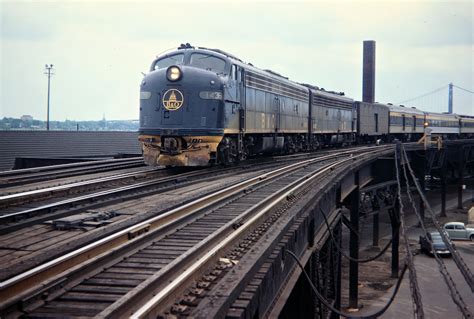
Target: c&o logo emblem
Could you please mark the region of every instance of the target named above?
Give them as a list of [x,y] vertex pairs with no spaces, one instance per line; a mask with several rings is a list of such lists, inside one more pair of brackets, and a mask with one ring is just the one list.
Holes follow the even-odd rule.
[[184,99],[183,95],[179,90],[175,89],[170,89],[165,92],[162,99],[163,106],[168,110],[173,111],[178,109],[183,105]]

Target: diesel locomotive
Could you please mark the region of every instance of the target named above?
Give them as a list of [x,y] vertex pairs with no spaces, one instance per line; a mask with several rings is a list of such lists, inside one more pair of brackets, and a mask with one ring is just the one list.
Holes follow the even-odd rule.
[[196,47],[186,44],[171,52],[155,58],[140,87],[140,122],[139,137],[145,162],[149,165],[180,166],[204,166],[214,163],[229,163],[243,160],[248,157],[264,153],[289,153],[314,150],[323,146],[370,142],[379,139],[390,141],[396,137],[403,140],[414,140],[421,137],[427,126],[437,129],[433,133],[445,135],[458,135],[462,133],[471,134],[474,129],[474,118],[452,115],[428,113],[412,108],[374,103],[357,102],[340,92],[327,91],[312,85],[297,83],[273,71],[259,69],[221,50]]

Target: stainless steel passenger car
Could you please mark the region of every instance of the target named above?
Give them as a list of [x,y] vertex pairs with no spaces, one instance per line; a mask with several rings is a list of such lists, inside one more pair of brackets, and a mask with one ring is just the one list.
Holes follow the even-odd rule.
[[431,135],[440,135],[446,138],[454,138],[460,134],[460,124],[459,117],[455,114],[436,113],[430,112],[425,112],[425,126],[431,129]]
[[419,139],[424,134],[425,114],[424,112],[412,107],[397,106],[388,104],[389,112],[389,133],[392,137],[396,137],[403,140],[411,140],[413,141]]
[[460,126],[460,134],[464,137],[473,137],[474,135],[474,116],[460,115],[459,114]]

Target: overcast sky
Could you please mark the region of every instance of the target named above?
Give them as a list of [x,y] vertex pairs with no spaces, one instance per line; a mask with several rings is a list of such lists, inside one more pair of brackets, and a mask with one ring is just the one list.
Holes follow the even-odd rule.
[[[19,117],[24,114],[29,114],[38,119],[46,119],[47,78],[43,73],[45,63],[54,64],[55,74],[51,81],[51,120],[98,120],[104,115],[108,119],[138,119],[139,83],[156,55],[187,41],[193,45],[223,49],[260,68],[271,69],[296,81],[309,83],[332,90],[343,91],[352,98],[361,99],[362,40],[376,40],[377,46],[376,102],[400,102],[436,89],[450,82],[474,92],[473,71],[473,15],[473,1],[372,1],[282,2],[271,1],[205,2],[73,1],[44,2],[2,1],[1,6],[1,66],[0,117]],[[455,113],[474,114],[472,93],[455,90]],[[432,96],[433,111],[447,104],[447,89]]]

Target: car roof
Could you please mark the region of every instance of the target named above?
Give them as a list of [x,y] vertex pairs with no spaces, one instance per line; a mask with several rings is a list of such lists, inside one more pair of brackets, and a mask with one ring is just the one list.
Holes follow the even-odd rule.
[[428,234],[429,234],[431,238],[436,237],[441,237],[441,234],[437,231],[428,231],[427,235]]
[[402,106],[390,105],[386,105],[390,110],[390,112],[395,112],[412,114],[423,115],[426,113],[416,108]]
[[444,225],[464,225],[464,223],[460,222],[449,222]]

